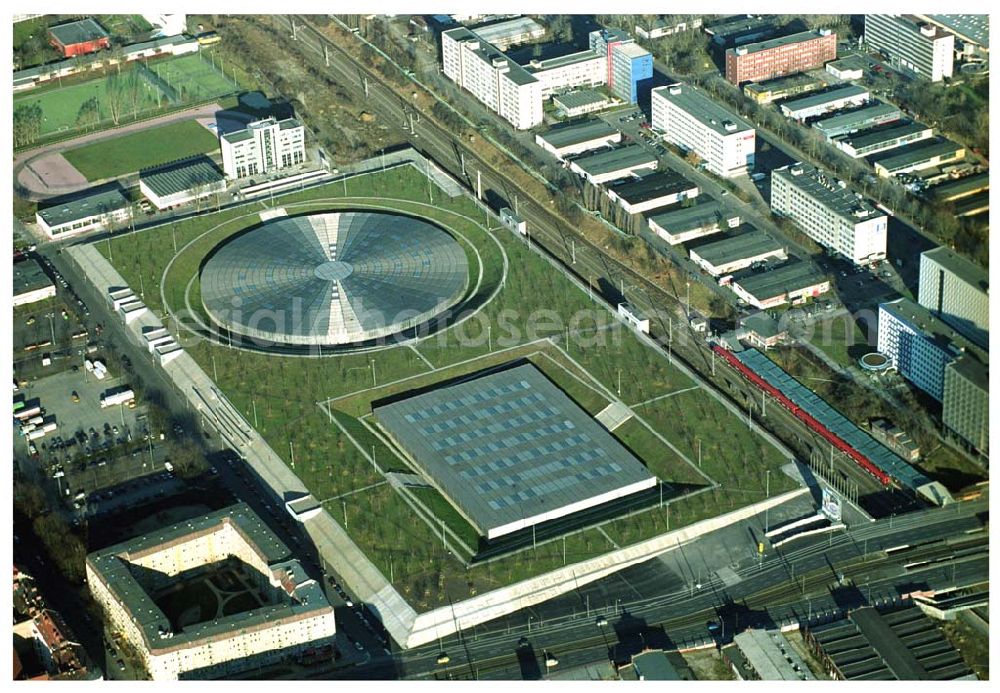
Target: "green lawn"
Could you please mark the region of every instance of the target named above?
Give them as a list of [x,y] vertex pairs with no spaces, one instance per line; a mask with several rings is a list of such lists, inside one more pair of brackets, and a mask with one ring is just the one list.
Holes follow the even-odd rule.
[[[121,67],[121,75],[127,75],[139,69],[140,86],[134,102],[129,99],[120,116],[118,125],[161,113],[165,113],[188,104],[231,95],[243,88],[250,88],[245,75],[234,76],[231,66],[223,65],[211,50],[172,58],[143,62],[144,69],[136,63],[127,63]],[[14,96],[14,109],[26,105],[38,104],[43,114],[39,133],[42,138],[59,133],[69,134],[114,126],[108,97],[109,75],[118,75],[117,67],[54,81]],[[82,128],[77,121],[83,103],[95,97],[98,103],[98,123]],[[166,82],[176,93],[169,96],[152,79],[140,76],[145,68]]]
[[[491,295],[501,278],[504,250],[511,269],[498,295],[476,318],[421,341],[415,350],[403,345],[370,353],[307,359],[237,352],[203,342],[188,347],[190,354],[218,383],[235,406],[288,463],[294,448],[294,471],[376,565],[418,609],[442,604],[560,567],[660,533],[729,510],[763,498],[764,470],[772,470],[771,494],[793,486],[778,479],[782,456],[702,390],[683,391],[694,384],[657,352],[642,343],[603,308],[506,230],[489,233],[480,225],[484,215],[465,197],[452,199],[436,191],[433,208],[419,204],[428,200],[426,179],[409,166],[350,180],[346,198],[342,182],[280,197],[280,205],[291,213],[359,207],[366,201],[357,195],[392,195],[378,203],[390,209],[423,214],[468,239],[482,254],[485,278],[478,299]],[[618,390],[620,367],[622,399],[629,405],[671,393],[681,393],[635,409],[692,461],[700,437],[704,471],[727,489],[672,501],[669,508],[655,508],[605,525],[611,541],[595,527],[471,569],[442,551],[440,533],[428,526],[371,465],[371,448],[382,469],[405,469],[405,465],[358,419],[369,414],[371,401],[522,357],[531,359],[587,411],[597,413]],[[161,280],[166,262],[189,242],[172,266],[162,294],[172,310],[183,309],[189,282],[196,297],[198,263],[218,242],[256,222],[264,203],[116,238],[111,243],[114,263],[131,286],[142,274],[147,306],[162,314]],[[710,483],[638,421],[630,421],[616,432],[658,475],[687,493]],[[539,338],[554,337],[562,349],[570,327],[568,356]],[[333,398],[330,415],[316,404]],[[379,387],[372,390],[372,358]],[[108,255],[107,242],[96,247]]]
[[186,120],[93,143],[65,152],[64,157],[82,174],[90,181],[94,181],[129,174],[145,168],[199,154],[215,152],[219,146],[218,137],[195,120]]
[[857,362],[860,355],[875,348],[868,345],[865,333],[849,315],[841,315],[816,322],[808,327],[812,331],[810,342],[820,349],[836,362],[844,366],[849,366]]

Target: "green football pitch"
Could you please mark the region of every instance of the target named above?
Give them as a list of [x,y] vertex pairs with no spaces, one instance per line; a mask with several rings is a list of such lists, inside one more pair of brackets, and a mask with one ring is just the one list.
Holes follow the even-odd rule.
[[[196,53],[175,58],[153,62],[147,66],[129,65],[128,70],[148,70],[146,78],[142,79],[140,92],[135,104],[129,103],[121,120],[127,122],[173,106],[219,97],[238,91],[239,84],[214,66],[211,58]],[[46,86],[15,97],[14,108],[37,103],[42,109],[41,137],[61,132],[71,133],[77,129],[77,119],[82,103],[95,96],[99,105],[100,123],[98,127],[108,127],[112,122],[107,93],[108,78],[102,76],[96,78],[63,86]],[[157,84],[159,78],[173,93],[168,95],[166,90]]]
[[64,152],[65,159],[90,181],[94,181],[127,174],[149,167],[195,155],[215,151],[219,146],[218,137],[194,120],[186,120],[159,127],[152,128],[96,142]]

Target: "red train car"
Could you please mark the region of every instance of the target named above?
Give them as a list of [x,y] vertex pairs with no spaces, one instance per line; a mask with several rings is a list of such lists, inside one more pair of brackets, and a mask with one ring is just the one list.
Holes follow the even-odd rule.
[[853,448],[845,441],[831,431],[811,415],[788,398],[776,388],[746,366],[727,349],[714,345],[713,350],[721,356],[745,378],[767,393],[800,420],[853,460],[864,470],[885,486],[890,485],[892,481],[891,477],[865,456]]

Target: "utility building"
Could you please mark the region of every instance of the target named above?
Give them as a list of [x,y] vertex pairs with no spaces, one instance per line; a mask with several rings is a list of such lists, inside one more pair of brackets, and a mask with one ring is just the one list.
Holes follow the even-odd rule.
[[784,102],[780,107],[782,114],[789,118],[802,122],[808,119],[820,116],[843,109],[864,106],[870,99],[870,93],[867,89],[851,84],[847,84],[832,89],[826,92]]
[[884,260],[886,256],[888,218],[858,194],[850,190],[844,183],[807,164],[798,163],[773,170],[771,177],[771,208],[774,213],[789,218],[807,235],[822,246],[845,257],[858,265]]
[[222,174],[211,160],[204,155],[190,159],[174,162],[140,172],[139,185],[141,193],[160,210],[166,209],[214,196],[226,190],[226,183]]
[[612,202],[617,202],[628,214],[636,214],[672,204],[697,196],[700,191],[698,186],[672,171],[647,175],[634,181],[626,182],[607,188],[607,195]]
[[51,27],[48,30],[51,45],[62,54],[64,58],[93,53],[103,49],[110,48],[110,39],[108,33],[92,18],[88,18]]
[[584,156],[571,161],[569,167],[571,171],[587,179],[592,184],[596,185],[637,175],[641,172],[656,170],[659,163],[657,157],[639,144],[632,144],[612,150]]
[[126,222],[130,217],[131,205],[119,187],[97,191],[63,202],[55,202],[36,211],[36,224],[52,239],[59,239],[95,230],[105,230],[117,224]]

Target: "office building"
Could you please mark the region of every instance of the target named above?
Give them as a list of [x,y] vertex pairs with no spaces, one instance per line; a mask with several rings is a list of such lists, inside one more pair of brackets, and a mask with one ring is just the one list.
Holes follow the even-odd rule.
[[50,298],[56,295],[55,285],[35,259],[29,258],[13,263],[13,307],[29,304]]
[[839,110],[863,106],[870,100],[871,96],[868,90],[852,84],[848,84],[831,89],[825,92],[787,101],[781,104],[780,109],[783,115],[791,119],[801,122]]
[[554,155],[558,159],[563,161],[566,157],[603,147],[609,147],[622,141],[622,135],[620,131],[603,121],[595,119],[579,124],[567,125],[556,127],[544,133],[535,136],[535,141],[537,145]]
[[988,365],[971,355],[965,354],[946,366],[944,376],[942,422],[946,429],[955,434],[973,449],[986,456],[989,454],[989,380]]
[[965,158],[966,151],[964,146],[943,138],[928,139],[908,144],[881,157],[873,162],[876,173],[881,177],[887,177],[916,172],[961,161]]
[[110,36],[97,21],[89,17],[84,19],[50,27],[48,33],[50,44],[61,53],[64,58],[87,54],[110,48]]
[[716,278],[768,261],[782,261],[788,258],[787,249],[764,231],[750,230],[726,239],[710,242],[689,250],[690,260]]
[[293,118],[289,118],[279,121],[272,117],[250,123],[245,129],[221,135],[220,139],[224,174],[230,178],[241,178],[270,172],[303,163],[305,159],[305,145],[304,128],[301,122]]
[[771,208],[774,213],[788,218],[808,236],[828,250],[839,254],[858,265],[867,264],[885,259],[888,221],[886,216],[840,181],[808,164],[798,163],[773,170],[771,176]]
[[657,487],[658,480],[604,428],[530,363],[476,376],[375,407],[373,415],[386,432],[408,455],[413,468],[487,541],[555,519],[563,518]]
[[700,191],[697,185],[692,183],[673,171],[645,175],[637,180],[626,182],[608,187],[606,191],[610,200],[619,204],[626,213],[636,214],[672,204],[697,196]]
[[945,366],[967,353],[985,364],[988,360],[985,353],[951,327],[931,314],[926,308],[906,298],[901,298],[894,301],[879,304],[878,351],[889,358],[902,376],[909,380],[917,387],[938,401],[943,401]]
[[546,31],[545,27],[529,17],[519,17],[492,24],[474,27],[473,31],[481,40],[494,46],[497,50],[504,51],[515,45],[539,39],[545,36]]
[[541,83],[541,93],[543,98],[547,98],[557,93],[579,87],[592,87],[602,85],[606,83],[607,66],[605,57],[593,51],[588,50],[546,60],[533,60],[524,66],[525,70]]
[[633,29],[638,37],[649,40],[660,38],[699,28],[702,26],[702,18],[698,16],[694,16],[689,19],[681,21],[669,21],[662,17],[655,20],[646,25],[642,24],[636,24]]
[[836,59],[837,45],[837,35],[827,30],[804,32],[754,43],[750,43],[727,49],[725,56],[725,78],[736,86],[751,81],[761,81],[823,67],[826,62]]
[[467,90],[488,108],[509,122],[517,129],[529,129],[543,122],[542,85],[540,80],[468,29],[460,27],[442,33],[442,61],[444,74],[459,86]]
[[614,47],[611,53],[612,63],[611,68],[612,78],[609,84],[609,89],[613,95],[628,103],[634,104],[645,97],[651,87],[653,71],[653,59],[651,53],[635,43],[627,43]]
[[566,118],[572,118],[603,110],[611,105],[610,99],[598,91],[590,89],[582,89],[553,96],[552,102],[560,116]]
[[965,337],[984,348],[989,348],[989,278],[987,272],[944,246],[921,253],[919,279],[918,302]]
[[[333,609],[327,600],[323,586],[313,580],[272,531],[243,503],[139,536],[88,555],[86,562],[87,583],[96,603],[102,608],[109,628],[117,631],[154,681],[187,678],[220,678],[290,660],[309,649],[333,646],[336,629]],[[233,609],[235,600],[228,601],[224,609],[217,588],[221,584],[226,592],[243,595],[244,609]],[[207,596],[212,607],[199,606]],[[201,613],[190,616],[192,605]]]
[[657,169],[659,163],[658,158],[644,147],[638,144],[631,144],[614,150],[591,154],[577,158],[570,162],[569,170],[585,178],[591,183],[595,185],[638,175],[645,171],[652,171]]
[[754,167],[755,147],[755,131],[750,124],[689,85],[675,84],[654,89],[651,98],[651,125],[654,130],[663,134],[664,140],[696,154],[700,157],[708,171],[724,178],[746,175]]
[[898,121],[902,115],[901,111],[896,107],[886,103],[876,101],[870,105],[855,110],[821,119],[812,123],[812,127],[817,130],[828,142],[838,136],[849,134],[872,127],[892,122]]
[[912,76],[936,82],[952,76],[954,55],[954,34],[911,15],[865,14],[864,43],[870,48],[876,50],[887,56],[891,66]]
[[727,228],[734,228],[740,224],[740,218],[727,211],[724,206],[708,195],[699,195],[688,207],[675,204],[648,216],[648,228],[658,237],[671,245],[677,245],[685,242],[717,233]]
[[140,171],[139,178],[140,191],[159,211],[197,201],[206,198],[212,198],[226,190],[226,184],[223,174],[207,156],[191,158]]
[[36,222],[42,231],[51,239],[60,239],[95,230],[106,230],[129,220],[132,207],[119,186],[94,192],[63,202],[54,202],[36,212]]
[[830,291],[830,281],[812,262],[796,260],[781,266],[734,279],[730,286],[737,296],[751,306],[761,309],[770,309],[786,303],[796,305]]
[[766,105],[775,101],[822,89],[827,86],[826,81],[808,74],[797,74],[760,82],[744,84],[743,92],[749,98],[762,105]]
[[607,70],[606,85],[613,94],[614,83],[612,67],[613,67],[613,51],[616,47],[635,42],[625,31],[614,29],[601,29],[590,32],[588,39],[589,49],[605,57]]
[[918,122],[910,122],[903,124],[891,124],[865,130],[854,134],[835,137],[830,143],[852,158],[861,158],[887,151],[905,145],[933,138],[933,129]]

